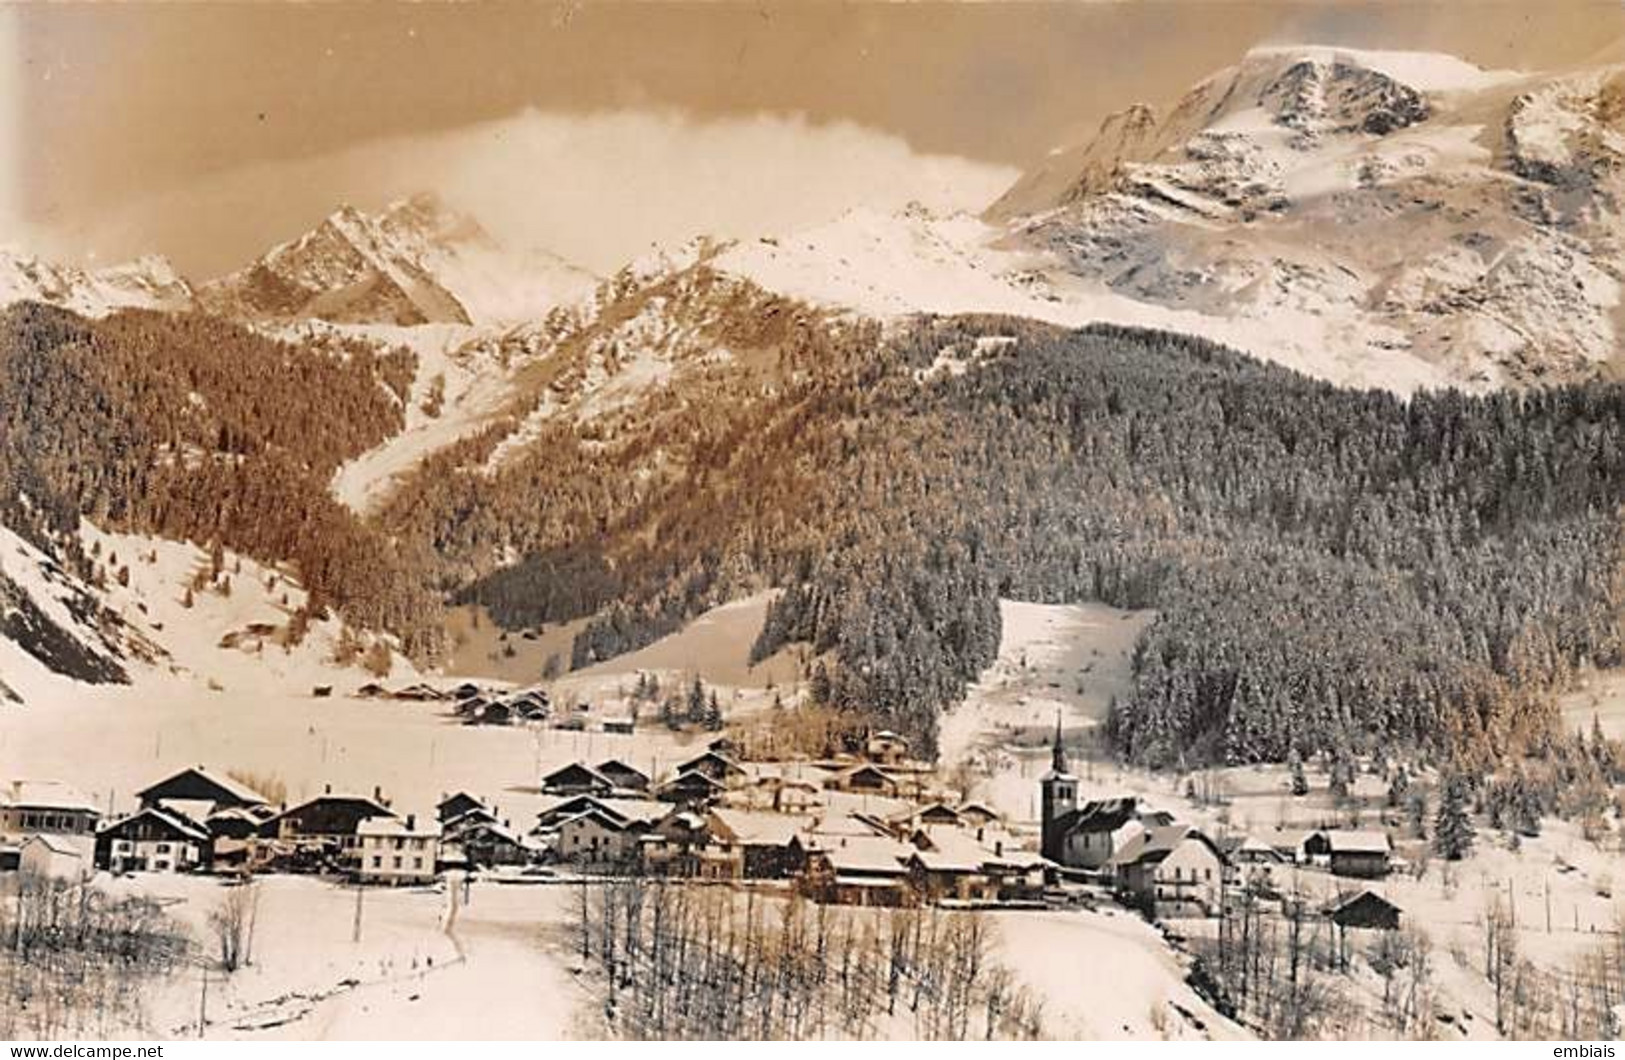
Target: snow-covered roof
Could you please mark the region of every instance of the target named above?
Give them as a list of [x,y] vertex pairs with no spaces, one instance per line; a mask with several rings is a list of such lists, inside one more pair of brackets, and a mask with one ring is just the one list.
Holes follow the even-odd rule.
[[832,836],[871,836],[883,833],[884,829],[876,826],[869,817],[850,813],[826,813],[816,821],[808,836],[809,839]]
[[888,837],[870,835],[864,836],[812,836],[805,837],[816,843],[815,849],[825,856],[837,873],[858,872],[902,875],[905,871],[904,862],[917,848]]
[[1290,828],[1278,828],[1272,832],[1268,834],[1268,841],[1276,850],[1299,850],[1313,836],[1317,834],[1314,829]]
[[527,845],[525,838],[509,827],[497,821],[486,819],[482,819],[471,823],[457,832],[458,841],[467,843],[469,837],[484,833],[517,845]]
[[1356,889],[1339,892],[1324,902],[1320,908],[1329,916],[1356,905],[1369,903],[1378,904],[1398,912],[1400,907],[1383,896],[1369,889]]
[[438,822],[421,818],[414,819],[409,826],[407,819],[398,817],[372,817],[359,822],[356,831],[357,836],[435,838],[441,836],[441,827]]
[[962,872],[980,872],[993,856],[993,852],[969,834],[946,829],[929,832],[930,849],[920,849],[913,854],[926,868],[935,871]]
[[487,807],[480,805],[471,808],[449,818],[442,823],[447,831],[469,827],[477,823],[494,823],[498,821],[497,815]]
[[593,802],[626,820],[639,823],[652,823],[670,812],[671,804],[656,800],[629,798],[593,797]]
[[726,808],[718,808],[711,811],[711,816],[737,841],[745,845],[776,846],[786,846],[806,824],[805,819],[791,815]]
[[200,823],[209,819],[216,805],[212,800],[202,799],[162,799],[157,805],[172,816],[178,816],[190,822]]
[[1371,830],[1330,830],[1324,833],[1332,854],[1346,853],[1387,854],[1391,849],[1391,843],[1386,832]]
[[67,837],[48,834],[37,834],[31,836],[22,843],[19,849],[25,850],[34,845],[38,844],[55,854],[80,858],[85,857],[85,852],[76,845]]
[[685,769],[661,786],[661,790],[667,790],[683,784],[697,784],[711,790],[719,790],[725,787],[722,783],[708,775],[696,769]]
[[9,792],[0,788],[0,804],[18,808],[99,813],[98,807],[78,789],[69,784],[52,780],[20,780],[12,782]]
[[621,820],[644,824],[648,824],[660,819],[671,811],[671,804],[654,800],[631,798],[615,798],[584,793],[558,798],[544,806],[538,813],[539,826],[551,818],[560,821],[594,809]]
[[1187,824],[1158,825],[1136,834],[1115,854],[1109,859],[1109,864],[1121,866],[1150,862],[1159,862],[1167,857],[1187,839],[1192,839],[1207,845],[1219,858],[1223,856],[1217,845],[1202,832]]
[[935,811],[949,815],[956,820],[960,817],[959,811],[943,802],[938,801],[922,806],[910,805],[899,811],[890,814],[886,819],[894,823],[903,823],[917,818],[921,818]]

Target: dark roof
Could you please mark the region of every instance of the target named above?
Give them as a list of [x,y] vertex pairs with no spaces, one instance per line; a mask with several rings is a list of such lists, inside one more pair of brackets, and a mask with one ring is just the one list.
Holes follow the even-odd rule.
[[312,809],[326,805],[357,806],[366,812],[366,816],[393,817],[394,813],[384,805],[368,796],[329,792],[316,796],[267,818],[261,824],[262,834],[275,834],[271,827],[285,818],[296,817]]
[[676,770],[680,773],[688,772],[706,764],[717,766],[725,773],[742,773],[744,769],[726,755],[715,750],[708,750],[702,754],[679,765]]
[[1137,796],[1125,796],[1114,798],[1090,801],[1057,817],[1056,826],[1062,834],[1070,834],[1081,831],[1092,833],[1110,833],[1148,812],[1143,809]]
[[192,789],[196,794],[184,796],[190,798],[204,797],[203,792],[214,802],[226,805],[251,805],[266,804],[268,800],[258,792],[231,777],[217,774],[200,765],[182,770],[136,793],[137,799],[145,803],[161,796],[163,789],[179,787]]
[[897,779],[880,767],[871,763],[861,763],[852,766],[837,774],[837,781],[850,784],[855,778],[862,776],[873,778],[885,784],[894,786],[898,783]]
[[1360,928],[1364,927],[1397,928],[1403,912],[1399,907],[1379,894],[1369,890],[1341,892],[1322,906],[1322,913],[1341,926]]
[[724,787],[721,783],[703,772],[691,769],[683,769],[673,779],[662,785],[662,789],[683,786],[696,786],[703,787],[709,790],[719,790]]
[[615,786],[611,780],[590,767],[578,762],[573,762],[549,774],[543,778],[544,787],[567,783],[574,784],[588,783],[606,788]]
[[492,810],[482,805],[476,805],[444,819],[442,823],[447,830],[470,827],[479,822],[496,822],[500,819]]
[[210,836],[205,828],[176,812],[155,807],[148,807],[139,810],[99,830],[98,835],[122,836],[128,827],[143,819],[148,819],[158,824],[162,830],[173,836],[179,836],[194,842],[207,842]]
[[624,832],[633,827],[636,823],[606,811],[599,807],[595,806],[562,820],[559,824],[560,831],[574,823],[591,820],[608,830],[616,832]]
[[457,812],[461,813],[474,808],[486,808],[483,800],[465,791],[459,791],[442,798],[436,806],[437,811],[442,811],[451,806],[460,807]]
[[601,763],[596,767],[596,771],[603,776],[613,781],[622,780],[634,780],[641,785],[647,785],[650,779],[647,774],[614,758]]
[[541,811],[538,815],[537,829],[542,829],[556,822],[593,810],[597,810],[623,820],[645,823],[663,816],[670,811],[669,805],[646,799],[624,799],[584,793],[565,798]]

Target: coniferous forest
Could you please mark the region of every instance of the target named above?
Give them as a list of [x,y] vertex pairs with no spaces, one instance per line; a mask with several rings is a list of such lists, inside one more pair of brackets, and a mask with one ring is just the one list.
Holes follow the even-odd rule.
[[[989,317],[928,322],[899,337],[831,330],[785,373],[772,401],[691,400],[638,439],[672,469],[600,511],[600,545],[577,534],[465,589],[514,626],[598,613],[577,642],[576,664],[634,647],[668,631],[707,604],[766,583],[785,588],[756,647],[761,656],[790,641],[810,641],[827,664],[815,684],[830,700],[931,738],[940,705],[954,701],[997,651],[999,596],[1052,602],[1093,600],[1160,613],[1136,652],[1136,692],[1115,708],[1110,731],[1125,755],[1152,764],[1266,760],[1391,739],[1478,754],[1544,734],[1551,719],[1543,694],[1581,664],[1613,665],[1620,656],[1619,504],[1625,484],[1624,391],[1610,384],[1471,398],[1451,391],[1402,400],[1386,393],[1342,391],[1193,338],[1101,327],[1077,332]],[[532,465],[526,494],[544,507],[588,482],[610,491],[629,477],[604,465],[626,454],[600,447],[552,490]],[[963,373],[927,371],[943,350],[991,350]],[[544,451],[551,462],[582,459],[562,437]]]
[[1625,388],[1604,383],[1482,396],[1436,391],[1409,398],[1337,389],[1198,339],[1103,326],[1077,331],[989,316],[926,320],[885,332],[744,289],[730,304],[728,346],[746,352],[601,422],[550,421],[494,472],[483,465],[506,435],[499,424],[431,455],[373,516],[357,517],[327,490],[334,468],[400,429],[413,357],[356,344],[286,344],[206,316],[125,312],[95,323],[30,304],[6,312],[0,338],[0,481],[6,525],[43,540],[86,517],[292,563],[319,599],[357,625],[392,630],[420,657],[434,656],[442,601],[479,601],[510,628],[591,617],[575,644],[575,666],[645,644],[726,598],[772,586],[783,589],[753,650],[762,657],[793,641],[815,648],[817,694],[932,743],[938,714],[997,653],[1000,597],[1052,602],[1091,601],[1158,612],[1136,649],[1134,692],[1115,704],[1108,731],[1125,757],[1152,765],[1278,759],[1395,741],[1477,757],[1543,737],[1553,721],[1548,695],[1577,667],[1621,662],[1620,502],[1625,496]]

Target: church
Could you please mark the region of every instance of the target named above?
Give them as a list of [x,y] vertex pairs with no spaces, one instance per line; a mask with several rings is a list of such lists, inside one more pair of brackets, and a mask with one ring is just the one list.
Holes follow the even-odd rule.
[[1109,860],[1137,835],[1148,829],[1173,824],[1173,814],[1144,807],[1138,796],[1126,796],[1078,803],[1078,779],[1070,773],[1058,714],[1052,752],[1051,768],[1041,779],[1041,851],[1045,857],[1065,867],[1096,871],[1105,869]]

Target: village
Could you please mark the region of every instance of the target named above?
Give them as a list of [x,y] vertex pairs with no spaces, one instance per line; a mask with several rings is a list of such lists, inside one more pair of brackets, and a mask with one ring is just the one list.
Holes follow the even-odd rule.
[[[997,1035],[1225,1037],[1293,1033],[1499,1035],[1501,995],[1471,947],[1492,927],[1551,969],[1578,968],[1616,929],[1607,850],[1554,823],[1543,838],[1483,838],[1469,861],[1445,860],[1410,811],[1395,804],[1376,763],[1362,763],[1343,797],[1326,762],[1302,770],[1260,768],[1159,776],[1113,763],[1074,712],[984,699],[989,736],[929,762],[902,735],[851,718],[839,733],[799,732],[807,708],[780,708],[770,687],[749,698],[729,691],[723,720],[692,676],[666,679],[696,710],[669,719],[645,677],[620,671],[579,683],[533,686],[420,676],[267,700],[297,717],[265,721],[302,755],[279,774],[276,748],[188,745],[188,720],[82,768],[50,758],[37,773],[0,778],[0,914],[24,890],[155,900],[182,920],[212,975],[227,968],[218,923],[250,891],[264,908],[247,926],[254,960],[212,988],[208,1035],[290,1034],[337,1006],[352,1034],[394,1033],[374,998],[389,990],[396,1013],[408,1011],[432,960],[435,982],[478,992],[489,975],[563,983],[571,1012],[594,1012],[614,990],[609,954],[581,941],[630,908],[710,909],[718,924],[765,909],[858,938],[908,925],[986,924],[988,951],[1050,1007],[1045,1020],[998,1025]],[[1270,960],[1261,947],[1296,947],[1302,939],[1304,1016],[1273,1014],[1236,990]],[[734,1033],[738,1028],[633,1022],[573,1026],[559,1011],[542,1024],[515,1023],[516,1036]],[[1439,983],[1399,1013],[1398,959],[1431,933],[1443,953],[1417,963]],[[1136,967],[1121,996],[1100,1007],[1082,999],[1106,987],[1097,973],[1078,978],[1088,950]],[[173,983],[161,1005],[164,1033],[195,1033]],[[875,1018],[860,1035],[943,1035],[938,1025],[893,1026]],[[1057,962],[1049,940],[1067,937],[1082,949]]]
[[[819,904],[891,908],[926,906],[967,910],[1055,909],[1114,902],[1157,923],[1217,919],[1242,894],[1288,903],[1284,873],[1308,873],[1332,881],[1317,909],[1339,928],[1395,930],[1402,910],[1364,885],[1396,869],[1393,843],[1383,830],[1275,828],[1254,833],[1213,833],[1134,793],[1081,801],[1057,717],[1049,770],[1039,779],[1039,820],[1015,820],[955,789],[933,764],[912,757],[906,739],[885,729],[866,732],[859,747],[824,757],[744,758],[734,738],[721,734],[662,774],[613,757],[569,763],[538,776],[530,794],[541,808],[527,819],[502,813],[498,792],[445,791],[435,806],[399,807],[379,785],[364,793],[332,788],[292,804],[255,789],[251,781],[198,763],[152,781],[122,814],[100,807],[69,784],[31,777],[0,784],[0,872],[87,885],[98,876],[187,873],[242,878],[279,874],[316,876],[367,887],[432,887],[448,875],[538,884],[587,878],[648,877],[794,893]],[[546,717],[546,693],[530,690],[499,698],[468,683],[444,691],[422,683],[392,693],[371,684],[356,696],[448,701],[449,716],[469,724],[507,724],[525,706]],[[603,731],[625,735],[633,722],[608,719]],[[570,712],[561,725],[580,730],[582,713]]]

